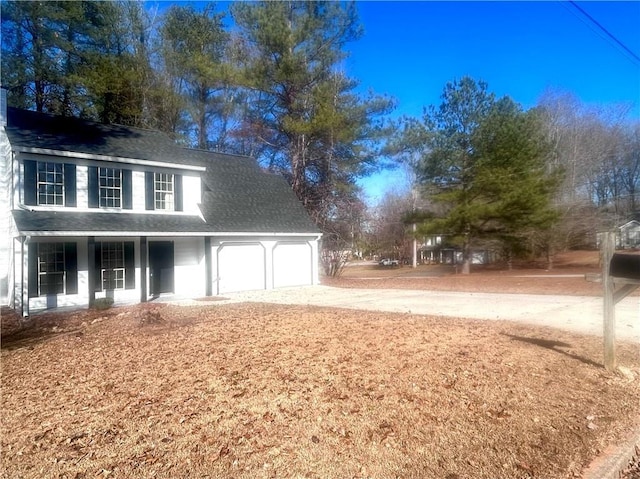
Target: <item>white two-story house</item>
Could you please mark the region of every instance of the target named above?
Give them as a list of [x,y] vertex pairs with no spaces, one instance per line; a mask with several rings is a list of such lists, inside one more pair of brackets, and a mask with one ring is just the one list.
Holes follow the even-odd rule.
[[284,179],[262,170],[252,158],[181,148],[161,132],[98,123],[9,108],[3,112],[0,140],[0,294],[2,301],[25,314],[49,308],[67,306],[91,306],[98,297],[111,296],[116,303],[144,301],[166,294],[188,297],[218,295],[236,291],[318,284],[318,231]]

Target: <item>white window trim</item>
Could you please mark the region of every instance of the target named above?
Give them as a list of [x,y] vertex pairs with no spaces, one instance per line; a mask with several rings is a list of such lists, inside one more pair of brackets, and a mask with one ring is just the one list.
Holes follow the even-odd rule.
[[[101,262],[100,266],[101,270],[101,274],[100,278],[101,282],[101,289],[105,291],[108,290],[124,290],[126,287],[126,278],[125,259],[124,242],[118,241],[103,241],[101,244]],[[113,268],[107,268],[103,267],[105,262],[105,252],[106,250],[105,245],[114,245],[116,244],[120,244],[121,262],[122,266],[118,266]],[[112,271],[116,273],[116,288],[105,288],[105,273],[112,272]],[[117,287],[118,281],[122,281],[122,287]],[[117,273],[121,273],[122,279],[119,279]]]
[[[175,175],[172,173],[160,173],[154,172],[154,210],[163,211],[175,211]],[[170,185],[170,190],[166,189],[158,189],[158,184]],[[164,181],[161,177],[170,177],[170,181]],[[158,200],[158,194],[164,194],[163,198]],[[167,195],[171,199],[167,201]],[[163,207],[158,205],[165,205]]]
[[[123,200],[123,173],[121,168],[107,167],[98,167],[98,185],[99,207],[102,208],[114,208],[118,209],[122,208]],[[119,187],[101,185],[101,180],[103,177],[106,181],[111,178],[115,179],[116,175],[110,177],[107,173],[112,170],[119,173]],[[105,196],[103,199],[103,190],[111,192],[118,191],[119,193],[117,197],[113,196],[109,197]],[[103,201],[108,204],[108,200],[117,200],[119,205],[116,205],[103,204]],[[103,171],[106,172],[104,176],[102,175]]]
[[[65,205],[64,164],[56,162],[44,161],[37,161],[36,168],[36,201],[38,206],[53,206],[64,207]],[[61,198],[61,203],[53,203],[41,202],[40,185],[59,185],[62,187],[60,196]],[[41,165],[44,165],[45,171],[45,175],[47,174],[46,169],[48,165],[59,165],[61,169],[59,177],[60,177],[60,183],[56,182],[40,181],[40,169]],[[50,196],[48,193],[44,193],[45,199]],[[54,193],[53,197],[59,196]],[[58,176],[55,172],[54,175]]]

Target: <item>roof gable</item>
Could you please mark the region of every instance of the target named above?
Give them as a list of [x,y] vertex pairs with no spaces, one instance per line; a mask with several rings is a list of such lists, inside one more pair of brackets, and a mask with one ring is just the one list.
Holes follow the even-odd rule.
[[624,230],[636,228],[640,228],[640,222],[636,220],[632,220],[620,226],[619,227],[620,230]]

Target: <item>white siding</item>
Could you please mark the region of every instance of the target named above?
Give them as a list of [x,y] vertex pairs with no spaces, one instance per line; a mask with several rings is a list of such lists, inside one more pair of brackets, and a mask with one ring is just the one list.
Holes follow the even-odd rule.
[[12,171],[12,154],[9,142],[3,127],[0,127],[0,304],[5,305],[9,304],[12,286],[10,278],[12,278],[13,260],[12,255],[13,221],[11,213]]
[[141,211],[145,210],[146,205],[145,204],[145,173],[142,171],[132,171],[132,209],[135,211]]
[[85,165],[77,165],[76,170],[76,185],[77,203],[77,207],[81,209],[88,209],[88,167]]
[[205,295],[205,274],[204,251],[204,242],[203,238],[174,238],[174,265],[175,263],[174,276],[175,294],[180,296],[191,297],[201,297]]
[[183,210],[187,213],[198,214],[199,210],[198,205],[201,201],[201,181],[200,176],[189,175],[185,174],[183,177]]

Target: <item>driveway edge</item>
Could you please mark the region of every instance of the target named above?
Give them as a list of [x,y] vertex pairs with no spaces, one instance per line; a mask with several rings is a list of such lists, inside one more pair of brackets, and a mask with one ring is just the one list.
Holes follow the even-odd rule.
[[582,473],[582,479],[620,479],[620,472],[624,470],[628,465],[629,461],[636,455],[636,447],[640,447],[640,429],[636,429],[633,433],[628,436],[622,443],[609,446],[595,459],[591,463]]

